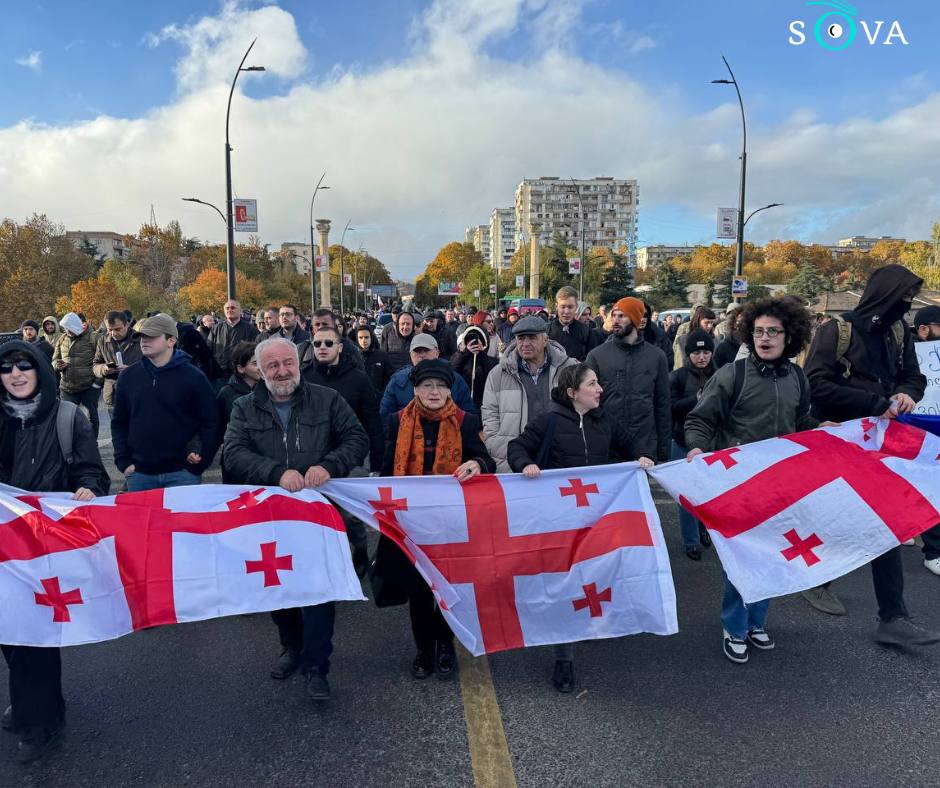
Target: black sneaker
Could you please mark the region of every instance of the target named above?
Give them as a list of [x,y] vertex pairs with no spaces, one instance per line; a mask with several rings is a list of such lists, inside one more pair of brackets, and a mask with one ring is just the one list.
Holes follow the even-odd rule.
[[712,541],[710,536],[707,530],[704,526],[699,526],[699,539],[700,543],[703,548],[708,548],[712,546]]
[[688,547],[685,551],[686,556],[690,559],[694,561],[700,561],[702,557],[701,550],[697,547]]
[[288,678],[296,672],[298,668],[298,656],[297,652],[291,649],[283,649],[270,673],[272,678],[278,680],[283,680]]
[[766,632],[763,628],[756,628],[748,632],[747,637],[747,641],[756,648],[763,650],[772,650],[775,646],[775,642],[770,634]]
[[573,662],[569,660],[556,660],[553,673],[552,682],[556,690],[561,693],[572,693],[575,687],[573,669]]
[[447,680],[451,678],[456,670],[456,655],[452,643],[439,643],[437,646],[434,670],[439,680]]
[[878,643],[905,647],[934,645],[940,641],[940,633],[933,631],[927,630],[913,623],[912,619],[905,617],[901,617],[888,621],[879,621],[877,628],[875,638]]
[[411,669],[412,677],[421,680],[428,678],[434,671],[434,661],[431,655],[420,650],[415,657]]
[[306,673],[306,692],[309,698],[315,701],[320,702],[329,700],[331,696],[331,691],[326,676],[315,672]]
[[44,729],[21,738],[18,744],[14,759],[16,763],[23,764],[31,763],[44,757],[58,748],[64,740],[65,726],[62,724],[50,729]]
[[747,662],[749,657],[748,652],[748,641],[735,638],[726,631],[723,632],[723,654],[731,661],[738,664],[743,664]]

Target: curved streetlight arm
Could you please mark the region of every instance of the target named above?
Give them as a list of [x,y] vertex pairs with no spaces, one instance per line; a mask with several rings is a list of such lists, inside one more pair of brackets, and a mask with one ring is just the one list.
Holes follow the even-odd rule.
[[760,212],[774,207],[778,207],[784,205],[780,203],[772,203],[757,209],[751,212],[747,217],[744,222],[745,226],[752,217],[756,214]]
[[314,223],[313,212],[315,199],[319,190],[327,190],[331,187],[321,185],[324,178],[325,178],[326,172],[324,171],[317,183],[311,200],[310,209],[310,225],[312,228]]
[[731,68],[726,58],[722,54],[722,59],[731,77],[731,80],[714,80],[713,82],[722,84],[729,83],[733,85],[736,91],[742,119],[742,130],[743,136],[742,145],[742,149],[746,151],[747,146],[746,141],[747,136],[745,115],[742,96],[738,84]]
[[242,70],[247,57],[257,40],[257,36],[251,43],[245,53],[234,76],[231,87],[228,102],[226,114],[226,145],[230,150],[229,139],[229,123],[231,104],[238,77]]
[[194,197],[188,198],[180,198],[185,201],[196,203],[210,207],[216,211],[219,215],[223,222],[223,224],[227,224],[226,218],[222,212],[218,207],[213,204]]

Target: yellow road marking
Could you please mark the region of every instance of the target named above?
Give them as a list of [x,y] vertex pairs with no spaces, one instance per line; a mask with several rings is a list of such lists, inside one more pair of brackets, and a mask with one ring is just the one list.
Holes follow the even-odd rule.
[[492,680],[487,656],[475,657],[458,644],[459,675],[473,774],[476,788],[515,788],[516,782],[512,761]]

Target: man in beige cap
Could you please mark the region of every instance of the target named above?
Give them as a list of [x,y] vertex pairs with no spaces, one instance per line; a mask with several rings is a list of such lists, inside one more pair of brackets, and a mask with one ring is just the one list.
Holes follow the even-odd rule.
[[142,320],[135,327],[140,336],[141,362],[129,367],[119,375],[111,426],[115,465],[126,477],[130,492],[166,487],[200,484],[202,473],[211,463],[219,444],[218,416],[213,389],[205,375],[191,363],[188,355],[176,349],[178,334],[176,321],[171,316],[161,313]]

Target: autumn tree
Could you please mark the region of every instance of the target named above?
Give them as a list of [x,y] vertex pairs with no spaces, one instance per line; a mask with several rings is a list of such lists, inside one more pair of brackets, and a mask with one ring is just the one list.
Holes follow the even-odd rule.
[[81,312],[91,326],[98,327],[107,312],[113,310],[123,310],[129,307],[127,299],[122,295],[114,281],[102,271],[96,277],[80,281],[71,285],[69,296],[62,296],[57,299],[56,308],[58,315],[70,311]]
[[416,302],[424,304],[442,305],[447,299],[438,297],[437,290],[439,282],[460,281],[476,266],[482,265],[484,261],[480,252],[475,249],[472,243],[451,242],[440,249],[436,256],[428,265],[424,273],[416,279]]
[[[226,272],[215,268],[208,268],[199,274],[194,282],[180,289],[179,294],[180,303],[188,312],[197,313],[215,312],[220,310],[226,299],[227,293],[227,279]],[[245,309],[252,309],[265,305],[267,301],[264,287],[261,282],[247,278],[242,272],[236,271],[236,289],[240,303]]]

